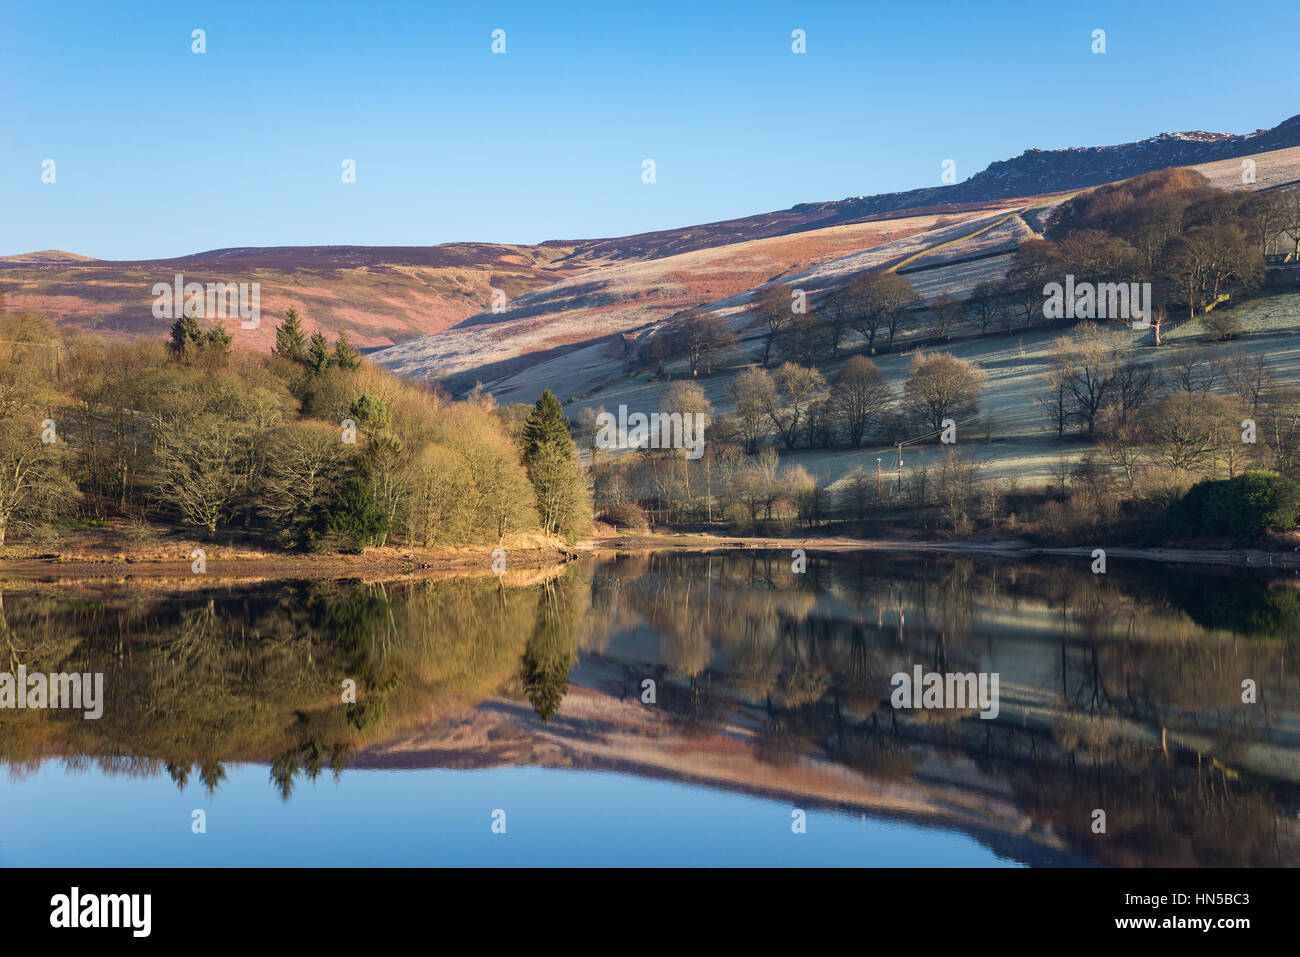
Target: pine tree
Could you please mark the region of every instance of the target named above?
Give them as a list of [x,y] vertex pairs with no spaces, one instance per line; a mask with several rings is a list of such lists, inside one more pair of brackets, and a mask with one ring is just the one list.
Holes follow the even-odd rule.
[[368,432],[378,432],[388,429],[391,424],[391,414],[383,402],[369,393],[365,393],[352,401],[349,410],[349,416],[364,430]]
[[524,464],[535,494],[536,507],[543,530],[548,533],[569,529],[577,522],[583,498],[583,479],[575,448],[570,436],[567,419],[558,400],[549,390],[545,390],[526,419],[522,434]]
[[273,354],[298,362],[305,362],[307,347],[307,340],[295,308],[291,307],[286,312],[284,322],[277,327]]
[[193,359],[203,347],[203,337],[200,325],[194,314],[190,312],[182,315],[174,324],[171,330],[170,348],[175,357],[179,359]]
[[345,331],[341,331],[336,341],[333,359],[334,364],[345,370],[350,370],[358,368],[362,360],[360,354],[350,342]]
[[523,449],[523,461],[526,466],[537,457],[542,449],[552,447],[567,451],[570,443],[569,422],[558,399],[548,388],[541,395],[525,421],[522,433]]
[[306,358],[306,363],[309,370],[313,375],[318,375],[324,372],[333,362],[325,335],[318,331],[312,335]]
[[229,354],[233,339],[222,323],[218,322],[208,333],[203,344],[204,350],[216,356],[223,358]]

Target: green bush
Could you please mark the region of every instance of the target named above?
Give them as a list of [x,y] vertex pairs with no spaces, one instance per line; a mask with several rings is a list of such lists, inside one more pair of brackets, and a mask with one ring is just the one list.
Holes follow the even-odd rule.
[[345,483],[326,523],[326,531],[338,535],[351,542],[357,551],[380,545],[385,539],[391,528],[389,517],[378,501],[371,487],[363,476],[355,476]]
[[1249,541],[1269,531],[1290,531],[1300,523],[1300,485],[1271,471],[1255,470],[1227,480],[1205,480],[1198,483],[1170,507],[1168,514],[1168,530],[1173,536],[1229,536],[1241,541]]

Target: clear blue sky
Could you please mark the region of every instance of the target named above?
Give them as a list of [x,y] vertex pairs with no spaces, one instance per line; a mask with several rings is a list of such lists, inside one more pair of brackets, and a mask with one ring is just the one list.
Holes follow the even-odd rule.
[[[1289,73],[1300,28],[1300,4],[1239,6],[1202,3],[739,3],[335,3],[317,2],[121,3],[6,0],[0,6],[0,255],[55,247],[103,258],[153,258],[239,245],[334,244],[421,245],[460,240],[518,242],[610,236],[730,218],[813,201],[939,184],[941,161],[954,158],[959,180],[1023,149],[1108,144],[1184,128],[1246,133],[1300,112]],[[341,161],[357,162],[357,184],[340,183]],[[794,28],[807,31],[807,54],[790,52]],[[489,52],[495,28],[506,30],[507,54]],[[1089,52],[1096,27],[1107,32],[1107,54]],[[207,53],[190,52],[194,28],[206,30]],[[640,182],[645,157],[657,162],[657,183]],[[41,162],[55,159],[57,183],[41,183]]]

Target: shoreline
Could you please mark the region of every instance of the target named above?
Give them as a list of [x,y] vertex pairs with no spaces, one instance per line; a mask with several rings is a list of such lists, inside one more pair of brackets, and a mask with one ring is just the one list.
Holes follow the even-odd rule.
[[[250,584],[279,581],[349,579],[368,581],[394,581],[494,575],[492,551],[499,546],[483,545],[425,549],[379,548],[356,554],[278,554],[211,545],[207,550],[204,573],[193,571],[191,560],[148,553],[118,552],[110,555],[65,557],[27,556],[0,559],[0,585],[150,583],[176,585],[185,581],[198,589],[214,584]],[[510,580],[515,572],[533,573],[565,565],[576,557],[575,550],[566,546],[531,543],[505,547],[507,562],[505,577]]]
[[[55,556],[24,555],[0,559],[0,586],[31,584],[192,582],[197,588],[216,581],[225,584],[319,579],[412,580],[493,575],[493,545],[408,549],[387,547],[356,554],[279,554],[227,546],[209,546],[205,573],[194,572],[190,561],[154,550],[97,555]],[[803,548],[807,553],[888,552],[933,553],[1027,560],[1037,557],[1074,557],[1091,562],[1093,547],[1104,548],[1107,558],[1175,564],[1196,564],[1278,571],[1300,571],[1300,551],[1119,546],[1039,546],[1023,540],[943,541],[816,536],[796,537],[718,535],[709,533],[648,532],[630,535],[597,535],[570,546],[566,543],[529,541],[506,546],[508,578],[515,571],[535,572],[564,565],[584,556],[611,556],[618,553],[654,551],[705,552],[742,551],[783,551]]]
[[664,549],[687,551],[778,550],[802,548],[807,552],[895,551],[967,554],[1023,559],[1041,556],[1060,557],[1078,557],[1091,562],[1093,548],[1103,548],[1108,559],[1152,561],[1170,564],[1203,564],[1269,570],[1300,570],[1300,551],[1283,552],[1258,549],[1217,549],[1095,545],[1071,547],[1037,545],[1021,540],[973,541],[969,540],[937,541],[902,539],[862,539],[839,536],[776,537],[723,536],[701,533],[649,533],[624,536],[604,536],[579,543],[584,550],[595,552],[642,551]]

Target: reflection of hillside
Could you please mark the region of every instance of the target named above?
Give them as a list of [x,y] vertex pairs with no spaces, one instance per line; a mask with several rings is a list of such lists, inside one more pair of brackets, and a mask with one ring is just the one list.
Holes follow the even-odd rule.
[[[0,761],[22,768],[63,756],[218,789],[228,761],[263,761],[286,798],[299,777],[346,766],[467,768],[519,764],[618,770],[962,829],[1023,860],[1065,860],[1071,855],[1112,863],[1265,863],[1297,861],[1291,822],[1300,798],[1300,684],[1294,676],[1295,628],[1275,629],[1294,591],[1255,576],[1154,569],[1099,578],[1063,563],[1016,564],[975,559],[834,553],[794,575],[785,552],[646,554],[577,566],[533,581],[462,579],[393,584],[323,583],[76,603],[37,594],[5,595],[0,648],[32,670],[107,672],[105,718],[86,722],[62,712],[0,712]],[[891,675],[918,665],[937,671],[998,671],[1002,706],[994,722],[951,711],[897,712],[888,703]],[[1110,828],[1104,841],[1088,830],[1093,808],[1106,809]],[[1258,682],[1258,705],[1241,704],[1242,677]],[[357,682],[357,701],[344,703],[339,691],[345,678]],[[655,681],[655,702],[641,703],[645,680]],[[1281,616],[1258,614],[1261,594]]]
[[[1296,682],[1282,679],[1287,644],[1206,630],[1155,581],[1102,581],[1058,567],[1026,567],[932,558],[889,565],[843,556],[794,576],[783,554],[639,555],[593,568],[590,617],[582,627],[584,653],[564,703],[544,727],[527,708],[501,701],[367,750],[358,761],[374,767],[537,765],[624,771],[959,828],[1023,859],[1060,860],[1071,854],[1112,863],[1269,863],[1297,859],[1288,823],[1297,799]],[[994,723],[945,712],[901,715],[885,704],[891,674],[916,663],[940,670],[999,670],[1004,679],[1002,715]],[[1268,709],[1240,707],[1240,678],[1255,674]],[[1108,809],[1109,838],[1090,833],[1091,811]],[[639,701],[644,677],[656,679],[658,700],[652,709]]]
[[[398,769],[495,767],[505,765],[527,765],[634,774],[641,777],[678,781],[789,801],[803,808],[828,808],[965,831],[1007,856],[1042,863],[1078,862],[1059,839],[1034,827],[1005,786],[984,776],[968,760],[930,762],[927,782],[870,779],[823,755],[806,755],[779,765],[770,764],[745,728],[727,727],[703,734],[682,728],[669,715],[584,687],[570,690],[562,713],[543,726],[528,707],[504,700],[489,701],[471,714],[397,738],[357,755],[356,767]],[[583,659],[584,673],[600,664]]]
[[[1148,859],[1187,863],[1189,841],[1208,862],[1236,853],[1236,861],[1267,861],[1276,848],[1257,841],[1261,819],[1287,827],[1300,786],[1300,689],[1284,665],[1295,639],[1249,640],[1259,616],[1220,617],[1214,631],[1178,598],[1195,588],[1195,574],[1154,572],[1103,580],[1060,564],[1016,566],[957,559],[876,560],[833,556],[804,576],[791,574],[783,555],[659,556],[633,589],[622,583],[618,592],[666,646],[655,660],[691,701],[699,690],[757,704],[755,748],[777,761],[817,749],[873,776],[925,776],[917,767],[937,755],[972,758],[1019,794],[1027,779],[1041,790],[1072,796],[1072,802],[1024,802],[1054,833],[1071,835],[1070,845],[1087,854],[1118,861],[1146,834]],[[882,706],[892,673],[919,663],[932,670],[999,670],[1004,711],[994,723],[946,713],[901,714]],[[1199,583],[1220,609],[1248,607],[1240,595],[1291,594],[1245,577],[1213,572]],[[1123,810],[1122,839],[1090,847],[1086,813],[1106,802]],[[632,639],[608,644],[608,654],[632,663],[645,649]],[[1258,681],[1261,706],[1242,706],[1241,678]],[[698,663],[701,634],[711,643],[711,664]],[[673,669],[684,648],[696,655],[690,669]],[[603,568],[596,576],[594,600],[602,600]],[[1077,817],[1074,802],[1094,801]],[[663,609],[668,594],[680,608]],[[1123,798],[1141,790],[1140,803]]]

